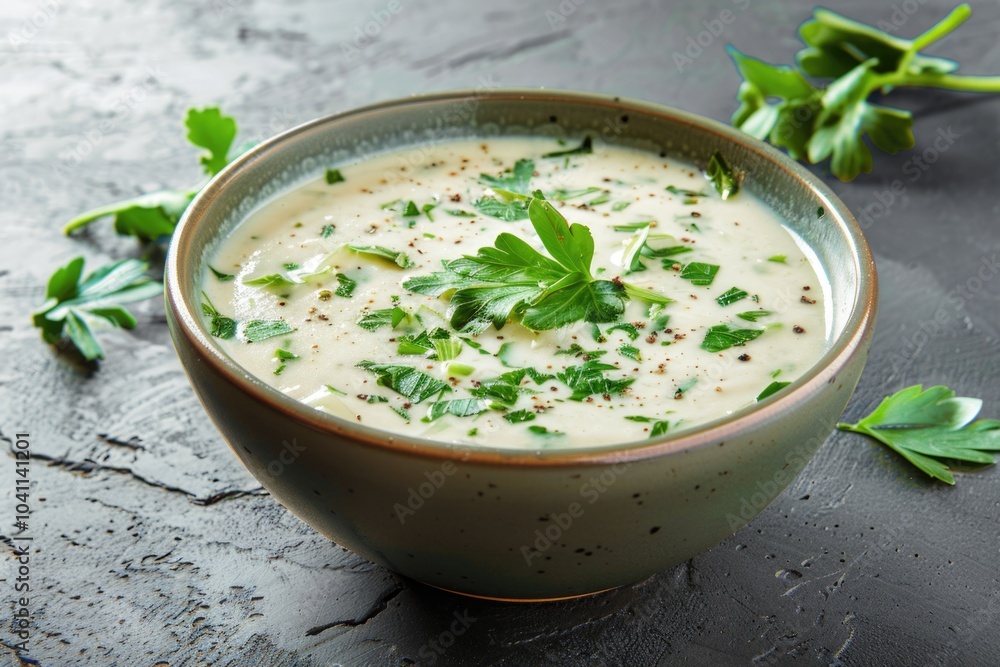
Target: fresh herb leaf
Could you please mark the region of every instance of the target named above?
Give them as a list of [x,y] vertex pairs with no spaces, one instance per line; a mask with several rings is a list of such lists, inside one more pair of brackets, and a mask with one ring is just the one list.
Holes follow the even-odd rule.
[[334,275],[338,282],[338,286],[334,293],[338,296],[346,298],[350,298],[357,286],[357,282],[341,272]]
[[503,418],[507,421],[512,424],[527,422],[532,421],[536,418],[536,414],[532,411],[527,409],[523,409],[511,412],[503,414]]
[[[912,118],[910,112],[868,103],[868,98],[876,91],[886,92],[899,87],[926,87],[979,92],[1000,92],[1000,77],[964,76],[953,73],[958,64],[950,60],[922,55],[919,51],[947,35],[970,16],[971,11],[966,3],[955,8],[947,17],[913,40],[902,39],[818,7],[798,31],[805,46],[796,56],[798,68],[775,66],[748,57],[729,47],[730,54],[744,80],[737,95],[741,104],[731,123],[756,137],[787,149],[792,158],[818,163],[830,156],[832,173],[845,182],[872,169],[872,155],[864,137],[884,152],[892,153],[913,147]],[[814,87],[803,75],[833,79],[826,89]]]
[[146,277],[147,264],[135,259],[128,259],[102,266],[81,280],[84,264],[84,258],[78,256],[52,274],[47,286],[45,303],[32,314],[34,326],[40,328],[45,342],[56,343],[66,337],[88,361],[104,357],[103,351],[92,331],[88,320],[102,320],[116,327],[131,329],[138,323],[124,305],[156,296],[162,293],[162,284]]
[[637,362],[642,362],[642,357],[639,349],[631,345],[626,344],[618,347],[618,352],[623,356]]
[[237,323],[235,319],[221,315],[210,302],[207,296],[203,293],[202,311],[210,320],[211,327],[210,332],[212,336],[222,339],[229,339],[234,337],[237,332]]
[[451,216],[469,218],[474,218],[478,216],[475,213],[459,209],[445,209],[445,212]]
[[509,222],[519,221],[528,218],[528,202],[524,200],[515,199],[507,201],[502,201],[494,197],[483,197],[473,202],[473,206],[482,214]]
[[769,257],[767,261],[778,263],[786,263],[786,259],[787,259],[786,255],[776,255]]
[[590,154],[593,152],[592,147],[592,139],[590,135],[587,135],[583,140],[580,145],[574,148],[558,151],[550,152],[542,155],[543,158],[549,158],[560,157],[578,154]]
[[731,329],[726,323],[709,328],[701,345],[701,349],[715,353],[734,347],[742,346],[763,334],[765,330],[749,329]]
[[520,396],[525,395],[538,394],[536,390],[522,385],[525,379],[530,378],[537,384],[541,384],[550,380],[555,376],[540,373],[534,369],[523,368],[506,372],[497,377],[484,380],[476,387],[470,390],[471,394],[477,398],[494,400],[509,407],[514,405]]
[[707,193],[686,189],[679,188],[673,185],[667,185],[665,190],[675,195],[687,198],[708,197]]
[[717,150],[710,158],[706,171],[706,175],[711,181],[722,199],[726,200],[737,192],[739,188],[738,180],[722,155]]
[[389,326],[394,329],[405,320],[412,319],[411,315],[398,306],[395,306],[391,308],[367,311],[363,313],[355,323],[368,331],[375,331],[384,326]]
[[791,382],[783,382],[773,381],[763,390],[762,390],[755,400],[759,402],[776,393],[785,387],[791,384]]
[[532,425],[527,427],[527,430],[532,434],[547,438],[564,436],[565,434],[559,431],[549,431],[546,427],[538,425]]
[[484,174],[480,174],[480,182],[494,189],[504,190],[524,195],[529,194],[529,184],[535,168],[534,162],[529,159],[522,159],[517,161],[512,169],[505,170],[500,177]]
[[840,423],[838,429],[864,434],[874,438],[932,477],[952,485],[956,482],[952,472],[942,460],[955,460],[981,464],[994,463],[994,452],[1000,451],[1000,421],[988,419],[973,421],[981,410],[982,400],[957,396],[955,391],[943,386],[935,386],[924,390],[920,384],[903,389],[884,399],[874,411],[856,424]]
[[262,341],[274,337],[290,333],[295,330],[286,322],[282,320],[249,320],[241,323],[237,331],[250,343]]
[[346,180],[339,169],[327,169],[325,173],[325,182],[330,185],[343,182]]
[[755,322],[761,318],[770,316],[774,314],[773,312],[765,310],[758,310],[756,311],[748,311],[737,314],[737,317],[746,321]]
[[610,197],[605,193],[587,202],[587,206],[595,206],[606,203],[610,201]]
[[611,207],[613,211],[618,212],[625,210],[631,203],[627,201],[615,202]]
[[410,366],[378,363],[365,360],[356,365],[378,376],[378,384],[393,390],[402,395],[414,403],[419,403],[428,398],[452,391],[447,382],[432,377]]
[[618,330],[625,332],[629,339],[635,341],[640,335],[639,329],[634,324],[627,322],[618,322],[607,329],[607,333]]
[[554,354],[556,356],[564,355],[576,357],[583,357],[585,361],[593,359],[598,359],[602,356],[607,353],[607,350],[595,349],[597,350],[586,350],[578,343],[573,343],[567,348],[557,350]]
[[588,361],[581,365],[568,367],[563,371],[557,374],[557,378],[572,390],[570,400],[581,401],[594,394],[603,395],[621,394],[635,381],[634,377],[614,380],[606,377],[605,371],[614,370],[619,370],[616,366],[598,361]]
[[321,229],[320,236],[323,238],[328,238],[334,234],[335,230],[335,225],[331,224],[325,224]]
[[451,415],[459,417],[468,417],[477,415],[487,411],[489,408],[488,404],[484,401],[476,399],[456,399],[454,400],[436,401],[430,404],[426,417],[421,421],[428,422],[436,420],[445,415]]
[[236,276],[233,274],[227,274],[214,269],[211,265],[207,265],[209,269],[220,282],[228,282],[234,280]]
[[674,394],[674,398],[681,398],[691,389],[697,384],[699,379],[697,377],[693,377],[688,379],[679,385],[676,389]]
[[646,220],[648,221],[641,221],[637,222],[613,225],[613,230],[620,232],[635,232],[644,229],[648,229],[651,225],[653,221]]
[[420,211],[412,200],[408,200],[402,212],[402,217],[415,217],[420,215]]
[[188,131],[187,138],[191,144],[206,149],[208,153],[198,158],[209,176],[217,175],[230,161],[227,156],[237,132],[237,126],[234,119],[221,113],[219,107],[208,107],[203,109],[189,109],[185,121],[185,125]]
[[723,307],[730,305],[747,297],[749,293],[739,288],[733,287],[715,299],[718,304]]
[[348,248],[360,254],[368,255],[388,260],[394,263],[401,268],[407,269],[415,266],[415,264],[405,252],[396,251],[377,245],[372,246],[364,245],[346,244]]
[[688,280],[694,285],[699,286],[707,286],[712,283],[720,267],[716,265],[698,262],[691,262],[683,267],[680,274],[681,278]]
[[586,187],[588,188],[574,189],[557,189],[549,192],[547,198],[547,199],[555,201],[564,201],[592,194],[596,192],[600,192],[602,188],[592,187]]

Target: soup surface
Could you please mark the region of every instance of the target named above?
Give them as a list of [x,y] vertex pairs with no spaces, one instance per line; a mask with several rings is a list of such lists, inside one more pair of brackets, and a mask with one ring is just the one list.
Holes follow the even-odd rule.
[[826,288],[805,245],[761,202],[744,190],[723,199],[703,173],[689,165],[633,149],[560,143],[548,138],[504,138],[443,143],[338,166],[321,178],[280,195],[257,210],[221,242],[203,273],[205,320],[228,354],[249,372],[284,393],[322,411],[387,431],[441,441],[528,449],[621,443],[657,437],[719,418],[773,394],[808,370],[827,349]]

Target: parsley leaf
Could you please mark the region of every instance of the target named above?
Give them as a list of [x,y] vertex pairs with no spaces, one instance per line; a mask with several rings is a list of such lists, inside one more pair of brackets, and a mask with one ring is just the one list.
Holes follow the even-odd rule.
[[738,180],[729,166],[721,154],[717,150],[710,158],[706,171],[706,175],[713,184],[722,199],[725,200],[736,193],[739,188]]
[[[955,61],[922,55],[919,51],[950,33],[972,14],[967,4],[956,7],[949,15],[913,40],[902,39],[821,8],[814,9],[813,18],[801,25],[799,34],[805,46],[796,56],[798,68],[773,65],[748,57],[729,47],[729,52],[743,80],[737,96],[741,104],[732,118],[733,125],[758,138],[787,149],[792,158],[818,163],[830,157],[832,173],[845,182],[872,169],[872,155],[864,137],[887,154],[914,147],[912,115],[908,111],[872,104],[867,99],[877,91],[886,92],[899,87],[927,87],[976,92],[1000,92],[1000,77],[954,75]],[[813,86],[802,74],[834,80],[824,89]]]
[[712,283],[720,267],[716,265],[698,262],[691,262],[683,267],[680,274],[681,278],[688,280],[694,285],[699,286],[707,286]]
[[618,352],[623,356],[634,361],[639,362],[643,360],[639,349],[629,344],[624,344],[618,348]]
[[228,282],[234,280],[236,276],[233,274],[227,274],[223,272],[217,270],[210,265],[207,265],[209,269],[220,282]]
[[421,421],[428,422],[436,420],[441,417],[449,414],[458,417],[466,417],[478,415],[488,410],[489,406],[485,401],[474,399],[457,399],[453,400],[435,401],[429,405],[427,416]]
[[503,418],[507,421],[512,424],[527,422],[532,421],[536,418],[536,414],[532,411],[527,409],[522,409],[504,414]]
[[755,400],[759,402],[776,393],[785,387],[791,384],[791,382],[785,382],[773,381],[763,390],[762,390]]
[[588,361],[581,365],[568,367],[563,371],[557,374],[558,379],[569,387],[573,391],[569,400],[581,401],[594,394],[604,395],[621,394],[637,379],[633,377],[614,380],[605,376],[604,372],[610,370],[619,370],[616,366],[598,361]]
[[378,376],[378,384],[393,390],[402,395],[414,403],[419,403],[428,398],[452,391],[448,383],[430,376],[410,366],[391,364],[384,364],[365,360],[356,365]]
[[517,161],[512,169],[505,170],[500,177],[484,174],[480,174],[480,182],[494,189],[499,189],[525,195],[529,194],[529,184],[534,171],[535,165],[531,159],[522,159]]
[[885,398],[871,414],[855,424],[839,423],[838,429],[864,434],[874,438],[894,451],[931,477],[953,485],[955,480],[951,470],[940,460],[956,460],[990,465],[995,460],[992,452],[1000,452],[1000,421],[988,419],[973,421],[981,409],[983,401],[973,398],[957,397],[955,391],[943,386],[933,386],[924,391],[922,385],[913,385]]
[[104,352],[90,328],[90,321],[102,320],[116,327],[131,329],[137,325],[136,319],[123,305],[162,294],[162,284],[146,277],[147,263],[134,259],[127,259],[100,267],[81,280],[85,259],[78,256],[52,274],[46,289],[46,302],[32,315],[34,326],[40,328],[44,341],[55,344],[66,337],[88,361],[104,358]]
[[549,158],[560,157],[578,154],[590,154],[593,152],[592,147],[592,139],[590,135],[587,135],[579,146],[574,148],[546,153],[541,156],[544,158]]
[[555,376],[540,373],[534,369],[524,368],[506,372],[497,377],[481,381],[478,386],[470,390],[471,394],[477,398],[494,400],[509,407],[515,405],[519,397],[523,395],[537,394],[537,391],[527,386],[523,386],[525,378],[530,378],[537,384],[541,384],[550,380]]
[[730,305],[747,297],[748,293],[740,288],[734,287],[714,299],[718,304],[723,307]]
[[238,335],[250,343],[262,341],[273,337],[290,333],[295,330],[284,320],[248,320],[241,322],[221,314],[203,292],[202,311],[210,320],[211,327],[210,332],[212,336],[222,339],[230,339]]
[[765,330],[759,329],[731,329],[726,323],[710,327],[701,345],[702,349],[712,353],[719,352],[734,347],[742,346],[763,334]]
[[746,321],[755,322],[761,318],[773,315],[772,311],[760,310],[755,311],[750,311],[739,313],[738,312],[737,317]]
[[366,245],[347,244],[346,247],[358,253],[388,260],[405,269],[411,268],[416,265],[405,252],[391,250],[382,246],[374,245],[370,246]]
[[367,311],[363,313],[356,323],[367,331],[375,331],[384,326],[389,325],[393,330],[405,320],[409,320],[412,316],[401,308],[397,306],[391,308]]
[[334,293],[338,296],[346,298],[350,298],[357,286],[357,282],[341,272],[334,275],[338,282],[338,286]]
[[[184,190],[165,190],[143,195],[93,209],[76,216],[65,224],[63,231],[68,234],[101,218],[114,216],[114,229],[118,234],[135,236],[142,241],[154,241],[171,235],[178,221],[201,187]],[[230,160],[228,154],[236,133],[236,124],[234,119],[221,113],[218,107],[207,107],[203,109],[189,108],[185,121],[189,143],[209,151],[199,158],[207,174],[214,177]]]
[[528,202],[524,200],[514,199],[507,201],[502,201],[494,197],[483,197],[473,201],[473,206],[482,214],[509,222],[512,222],[528,218]]
[[327,169],[325,173],[325,182],[330,185],[346,181],[346,180],[339,169]]
[[[477,255],[444,262],[445,271],[409,279],[402,284],[405,289],[432,296],[439,296],[451,292],[448,318],[453,328],[464,333],[478,333],[492,325],[500,330],[509,319],[533,330],[547,330],[582,320],[595,323],[615,321],[624,312],[627,286],[621,282],[594,279],[590,271],[594,250],[594,241],[588,228],[579,224],[568,225],[565,219],[548,201],[532,199],[528,208],[532,224],[551,257],[546,257],[514,234],[500,233],[491,247],[480,248]],[[645,290],[638,290],[642,298],[669,299]]]

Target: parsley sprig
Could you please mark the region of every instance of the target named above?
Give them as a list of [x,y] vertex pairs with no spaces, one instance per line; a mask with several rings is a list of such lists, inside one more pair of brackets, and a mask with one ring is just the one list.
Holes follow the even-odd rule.
[[[923,55],[920,51],[952,32],[972,14],[968,4],[961,4],[937,24],[913,40],[905,40],[822,8],[814,9],[813,17],[800,27],[799,35],[805,46],[796,56],[796,66],[772,65],[727,47],[743,80],[737,96],[741,104],[732,117],[732,124],[749,134],[783,148],[794,158],[818,164],[830,157],[832,173],[845,182],[872,170],[872,156],[864,136],[879,149],[890,154],[914,147],[912,114],[907,111],[871,103],[867,99],[877,91],[887,92],[897,87],[926,87],[975,92],[1000,92],[1000,77],[955,75],[956,61]],[[813,84],[807,77],[833,80],[824,88]]]
[[[191,201],[202,187],[179,190],[169,189],[148,194],[93,209],[75,217],[64,226],[63,231],[68,234],[104,217],[113,216],[116,233],[134,236],[143,241],[154,241],[171,235],[175,226]],[[187,130],[187,138],[190,143],[206,151],[199,159],[207,175],[211,177],[220,172],[231,160],[229,153],[237,132],[237,125],[232,117],[224,115],[217,106],[201,109],[189,108],[184,124]]]
[[532,330],[548,330],[579,321],[598,323],[613,322],[619,320],[629,298],[637,298],[653,303],[667,304],[673,300],[659,294],[621,281],[595,279],[590,269],[594,253],[594,241],[589,229],[578,223],[570,224],[548,201],[534,197],[528,205],[529,218],[549,256],[542,254],[525,241],[510,233],[501,233],[490,247],[480,248],[476,255],[444,262],[444,271],[405,280],[402,287],[414,292],[431,296],[450,294],[449,321],[455,330],[465,333],[478,333],[493,325],[499,330],[509,321],[515,321]]
[[872,437],[896,452],[912,464],[930,476],[951,485],[956,484],[952,472],[943,461],[954,460],[982,464],[994,464],[994,452],[1000,452],[1000,421],[991,419],[973,421],[981,410],[982,403],[980,399],[956,396],[956,392],[944,386],[935,386],[924,390],[920,384],[905,388],[883,400],[871,414],[855,424],[839,423],[838,428]]
[[46,301],[33,315],[33,324],[41,329],[44,340],[54,344],[66,339],[76,347],[86,360],[104,359],[104,353],[90,326],[92,322],[102,321],[117,327],[132,329],[138,324],[135,318],[123,305],[157,296],[162,293],[162,285],[146,276],[147,264],[137,259],[122,260],[99,268],[81,280],[85,258],[77,257],[56,271],[50,278],[46,292]]

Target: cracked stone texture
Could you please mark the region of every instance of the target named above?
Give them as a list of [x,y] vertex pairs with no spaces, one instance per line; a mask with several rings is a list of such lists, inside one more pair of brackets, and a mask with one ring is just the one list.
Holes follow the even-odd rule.
[[[708,552],[640,584],[581,600],[531,606],[490,603],[451,596],[405,581],[323,539],[276,504],[230,455],[189,389],[170,345],[159,302],[138,305],[139,330],[101,334],[110,358],[94,373],[41,344],[27,320],[53,267],[82,252],[92,264],[140,252],[101,224],[71,240],[59,235],[60,224],[83,209],[150,190],[196,183],[201,175],[178,122],[189,105],[220,104],[239,119],[243,138],[260,139],[317,116],[413,93],[492,84],[592,90],[657,101],[726,121],[739,82],[722,48],[727,41],[766,60],[789,62],[796,47],[795,29],[810,11],[805,3],[733,0],[702,2],[508,0],[490,3],[401,1],[403,9],[351,60],[343,49],[386,3],[244,0],[4,4],[0,8],[4,37],[0,47],[0,351],[0,431],[8,453],[15,432],[31,431],[33,634],[28,654],[17,657],[4,620],[2,665],[476,665],[839,664],[995,664],[998,650],[1000,494],[996,469],[962,475],[955,489],[931,483],[889,453],[852,434],[834,433],[791,487],[746,528]],[[844,185],[815,168],[866,224],[882,280],[882,307],[872,358],[846,416],[860,418],[888,393],[913,383],[946,384],[985,401],[984,415],[1000,416],[998,340],[1000,288],[993,263],[1000,248],[995,157],[1000,144],[1000,99],[935,92],[895,93],[896,102],[915,111],[918,151],[876,156],[875,173]],[[1000,73],[1000,6],[974,1],[974,19],[937,51],[960,60],[968,73]],[[834,7],[858,19],[899,23],[898,35],[913,36],[943,16],[952,3],[927,0],[909,17],[890,4],[850,0]],[[673,58],[726,9],[735,17],[681,72]],[[13,507],[13,458],[6,456],[1,531],[9,548]],[[12,551],[6,548],[0,589],[5,611],[13,610]],[[938,138],[944,149],[920,168],[912,160]],[[903,184],[890,204],[888,191],[895,179]]]

